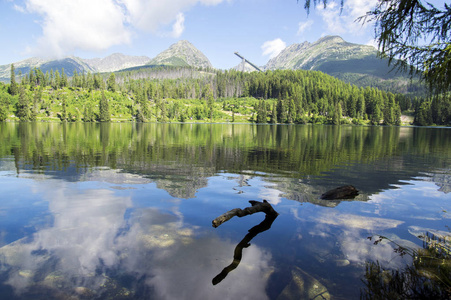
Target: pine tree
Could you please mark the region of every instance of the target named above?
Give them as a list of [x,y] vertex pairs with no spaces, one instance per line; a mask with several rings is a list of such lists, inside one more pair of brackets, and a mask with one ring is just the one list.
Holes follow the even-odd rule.
[[15,69],[14,64],[11,64],[11,80],[9,89],[9,93],[13,96],[17,94],[18,92],[18,86],[16,82],[15,75]]
[[270,122],[273,124],[277,124],[277,110],[276,103],[274,103],[272,109],[272,113]]
[[288,123],[294,123],[296,119],[296,109],[295,104],[293,99],[292,98],[289,102],[288,113]]
[[60,88],[66,87],[68,86],[68,82],[67,75],[64,70],[64,68],[62,68],[61,71],[61,77],[60,84]]
[[42,86],[40,86],[35,92],[33,100],[33,106],[31,107],[31,111],[30,120],[34,121],[37,119],[38,109],[39,105],[41,101],[42,91]]
[[138,96],[137,94],[138,101],[137,101],[140,106],[140,113],[142,113],[142,120],[143,122],[149,120],[151,116],[151,112],[150,111],[148,102],[147,95],[146,91],[143,89],[141,89],[137,91]]
[[257,118],[256,122],[259,123],[267,123],[267,114],[265,102],[264,100],[260,100],[258,104],[257,105]]
[[213,92],[210,85],[209,87],[208,85],[206,92],[206,96],[208,108],[209,109],[210,121],[212,121],[213,117],[214,105],[213,107],[214,99]]
[[109,110],[109,104],[107,99],[103,90],[102,90],[101,94],[101,98],[99,104],[99,122],[110,122],[111,120],[111,118]]
[[277,120],[281,123],[285,123],[286,121],[286,108],[285,101],[280,97],[278,98],[277,107]]
[[375,105],[374,109],[373,107],[373,112],[371,116],[371,121],[373,125],[378,125],[382,117],[382,113],[380,109],[379,105]]
[[166,122],[167,120],[167,114],[166,101],[164,100],[162,100],[160,104],[160,121],[162,122]]
[[31,116],[31,113],[29,99],[24,87],[23,86],[19,86],[19,98],[17,104],[17,117],[18,117],[20,121],[29,121]]
[[83,121],[86,122],[94,122],[95,120],[94,112],[93,111],[92,104],[88,102],[85,106],[83,116]]
[[342,108],[340,103],[337,103],[335,106],[333,113],[332,123],[335,125],[339,125],[341,124],[342,112]]
[[61,121],[66,122],[67,120],[67,105],[66,96],[62,96],[62,100],[61,104],[62,108],[61,117]]
[[107,81],[107,89],[108,91],[115,92],[116,90],[116,81],[115,74],[113,73],[111,73]]
[[61,85],[61,78],[58,70],[56,70],[54,74],[54,79],[53,86],[51,86],[55,89],[59,89],[59,88]]
[[394,125],[398,125],[397,126],[401,125],[401,109],[399,105],[400,104],[396,104],[395,106],[394,117]]
[[0,102],[0,122],[2,122],[6,120],[8,116],[8,107],[6,103],[4,103],[1,99]]

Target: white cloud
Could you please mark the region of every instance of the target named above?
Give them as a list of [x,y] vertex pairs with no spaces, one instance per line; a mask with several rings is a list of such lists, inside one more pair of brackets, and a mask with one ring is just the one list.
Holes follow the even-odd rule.
[[340,14],[341,6],[335,2],[328,3],[326,8],[324,9],[322,5],[317,6],[317,11],[327,26],[328,34],[339,34],[348,33],[360,35],[365,34],[367,27],[373,25],[370,23],[364,23],[356,21],[359,17],[363,16],[369,11],[376,6],[378,0],[350,0],[344,2],[343,10]]
[[41,15],[43,19],[41,23],[43,34],[38,40],[37,49],[33,50],[39,54],[43,54],[61,56],[78,49],[87,50],[103,50],[115,45],[127,43],[131,42],[131,33],[124,23],[125,19],[122,9],[114,1],[108,0],[99,0],[95,1],[89,0],[68,1],[54,0],[27,0],[26,5],[27,11]]
[[25,0],[24,7],[15,6],[15,10],[36,14],[41,18],[38,23],[42,28],[42,36],[38,37],[37,44],[30,50],[34,55],[57,56],[64,56],[76,50],[99,51],[107,49],[112,46],[130,43],[134,33],[139,30],[156,34],[160,29],[172,24],[172,32],[168,35],[177,39],[184,32],[185,24],[185,16],[183,12],[195,5],[216,5],[226,0],[175,0],[170,2],[155,0],[82,0],[67,1],[63,0]]
[[378,43],[376,39],[373,39],[369,40],[366,44],[366,45],[375,47],[377,50],[379,46],[378,47]]
[[16,4],[13,5],[14,10],[15,10],[22,13],[26,13],[26,11],[24,7]]
[[185,18],[183,13],[179,13],[176,18],[176,20],[173,26],[173,30],[171,35],[175,38],[176,38],[180,37],[184,30],[185,29],[184,24]]
[[168,2],[169,1],[151,0],[120,0],[120,1],[126,9],[127,16],[130,23],[135,27],[141,30],[149,32],[155,32],[162,26],[167,25],[176,20],[178,15],[182,12],[197,4],[208,5],[217,5],[225,0],[175,0]]
[[304,31],[310,28],[313,24],[314,23],[313,20],[309,19],[311,20],[309,20],[305,22],[299,22],[298,26],[298,30],[297,35],[301,35]]
[[267,200],[269,203],[275,205],[281,202],[281,197],[279,196],[283,193],[281,191],[269,187],[265,187],[261,189],[260,192],[258,196],[259,198]]
[[273,40],[264,42],[261,48],[263,51],[263,56],[269,55],[271,59],[272,58],[276,57],[282,50],[286,48],[286,43],[279,38]]

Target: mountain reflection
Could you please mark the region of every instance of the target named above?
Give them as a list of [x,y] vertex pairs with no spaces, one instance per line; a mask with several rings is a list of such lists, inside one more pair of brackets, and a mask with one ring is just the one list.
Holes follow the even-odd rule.
[[[70,181],[79,181],[94,169],[106,167],[120,170],[125,173],[143,176],[173,196],[186,199],[195,197],[196,192],[207,185],[207,179],[221,171],[245,175],[266,174],[267,181],[276,184],[274,188],[282,192],[284,197],[302,202],[311,202],[326,206],[333,206],[337,203],[318,200],[320,194],[332,188],[342,185],[352,184],[363,194],[355,200],[367,200],[369,195],[378,193],[392,186],[439,169],[446,168],[451,164],[451,142],[448,129],[384,127],[326,126],[269,126],[210,124],[37,124],[30,123],[9,124],[1,123],[0,128],[0,157],[15,159],[16,174],[26,171],[45,174]],[[429,179],[439,183],[443,192],[451,190],[449,170]]]
[[[392,152],[382,151],[368,158],[370,151],[355,154],[356,161],[348,161],[355,151],[345,147],[354,131],[369,130],[346,128],[329,148],[343,153],[336,156],[325,151],[310,155],[311,148],[302,159],[298,150],[277,149],[288,130],[299,131],[298,137],[318,129],[312,126],[277,129],[273,127],[239,126],[228,137],[229,124],[222,133],[207,125],[209,137],[184,143],[174,127],[135,126],[131,124],[113,124],[109,127],[93,126],[46,124],[38,130],[30,124],[19,130],[16,124],[9,124],[2,133],[6,143],[1,144],[0,179],[0,298],[15,299],[276,299],[294,298],[357,299],[365,262],[378,260],[383,267],[401,267],[408,259],[396,257],[392,245],[382,243],[375,247],[366,237],[380,233],[401,245],[415,246],[422,230],[446,230],[450,194],[445,194],[448,154],[447,141],[426,137],[438,147],[417,147],[419,142],[402,139],[409,134],[416,135],[415,130],[402,134],[387,133],[395,137]],[[256,226],[262,216],[250,216],[229,222],[225,230],[211,230],[211,220],[232,207],[242,207],[248,200],[266,197],[280,214],[278,221],[267,220]],[[366,193],[349,202],[322,202],[316,196],[328,189],[351,181]],[[281,141],[260,150],[259,140],[248,141],[245,136],[258,137],[260,132],[275,134]],[[265,166],[257,166],[251,159],[255,150],[271,153]],[[310,163],[321,168],[318,175],[289,169]],[[326,127],[313,134],[338,134],[336,129]],[[314,159],[318,154],[330,157],[321,163]],[[185,129],[181,126],[187,139],[194,139]],[[190,126],[199,133],[205,129]],[[244,169],[230,172],[239,165]],[[252,238],[253,245],[244,250]],[[232,254],[237,261],[230,264]],[[22,139],[31,141],[22,146]],[[253,237],[271,227],[257,238]],[[263,164],[265,159],[254,158]]]

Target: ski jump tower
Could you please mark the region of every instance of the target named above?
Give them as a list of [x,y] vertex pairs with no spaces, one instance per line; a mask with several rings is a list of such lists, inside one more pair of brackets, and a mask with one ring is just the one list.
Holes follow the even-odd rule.
[[238,57],[242,59],[242,69],[243,67],[242,71],[244,72],[244,68],[246,62],[247,63],[257,70],[257,71],[262,72],[262,70],[252,63],[246,59],[237,52],[233,53],[238,56]]

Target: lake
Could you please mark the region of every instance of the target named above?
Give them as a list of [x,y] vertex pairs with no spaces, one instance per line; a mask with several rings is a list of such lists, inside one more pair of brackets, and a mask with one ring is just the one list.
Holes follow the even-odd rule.
[[[1,123],[0,131],[0,299],[359,299],[363,287],[366,262],[377,262],[387,269],[401,268],[412,259],[394,252],[395,244],[385,241],[375,245],[368,237],[381,234],[400,245],[415,248],[424,245],[418,236],[427,232],[447,234],[451,221],[451,129],[441,128],[216,124],[113,124]],[[268,221],[263,212],[229,220],[217,228],[212,228],[212,220],[233,209],[250,207],[248,200],[267,200],[279,215]],[[320,200],[321,193],[343,185],[354,185],[360,194],[348,200]]]

